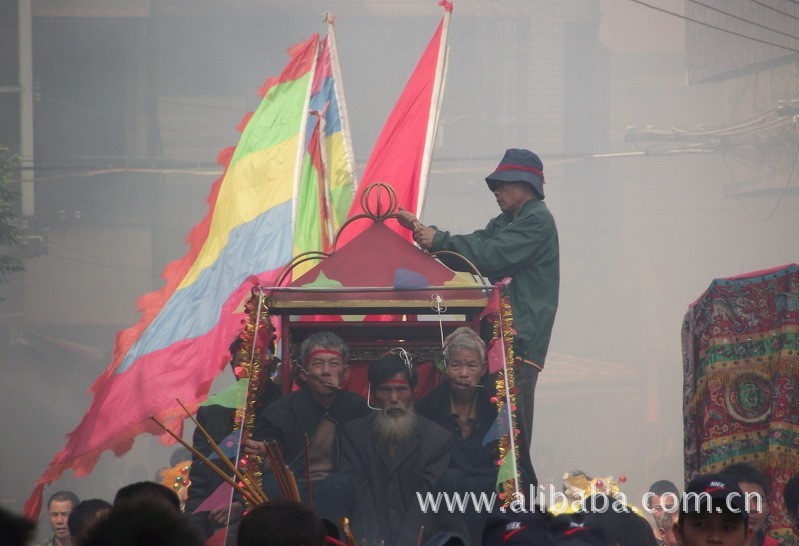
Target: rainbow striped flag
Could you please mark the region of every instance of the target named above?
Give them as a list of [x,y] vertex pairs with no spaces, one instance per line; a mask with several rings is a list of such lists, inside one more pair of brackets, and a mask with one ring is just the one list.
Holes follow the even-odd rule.
[[[305,136],[306,147],[295,200],[295,219],[294,256],[314,250],[331,251],[336,232],[346,218],[352,200],[355,185],[354,174],[354,158],[347,125],[347,119],[340,77],[334,77],[337,65],[335,61],[335,40],[332,30],[321,44],[319,58],[313,80],[309,109],[310,117]],[[310,261],[297,265],[292,273],[296,279],[315,264]]]
[[[165,287],[144,296],[136,303],[143,316],[137,324],[118,333],[112,362],[92,387],[94,397],[86,414],[39,479],[25,506],[26,517],[36,520],[41,509],[43,488],[71,468],[76,477],[90,474],[102,452],[112,450],[118,457],[130,449],[136,436],[148,432],[171,444],[171,439],[150,419],[154,417],[180,436],[185,415],[177,400],[193,411],[207,397],[212,381],[229,361],[228,344],[241,331],[242,304],[255,284],[270,286],[295,253],[330,249],[338,226],[357,211],[352,204],[356,186],[353,157],[330,20],[329,36],[321,42],[317,34],[289,50],[290,60],[278,78],[269,78],[259,91],[263,99],[258,109],[241,120],[242,137],[236,147],[223,150],[217,160],[225,169],[210,191],[208,215],[188,234],[189,250],[185,257],[168,265],[163,272]],[[453,6],[444,0],[446,14],[389,117],[367,165],[365,177],[372,181],[390,181],[400,197],[400,204],[413,211],[421,209],[441,91],[447,20]],[[349,230],[347,241],[359,230]],[[303,272],[295,267],[295,279]]]
[[[336,139],[341,143],[340,126],[333,111],[334,95],[323,95],[330,86],[329,47],[320,49],[320,37],[316,34],[290,50],[290,60],[278,78],[269,78],[259,91],[263,99],[257,110],[241,121],[242,135],[237,146],[220,152],[219,162],[225,170],[211,188],[208,215],[188,234],[189,251],[183,258],[168,265],[163,272],[166,286],[139,299],[138,306],[143,316],[136,325],[118,333],[112,363],[92,387],[94,397],[85,416],[43,473],[25,506],[26,515],[35,520],[41,508],[43,487],[71,468],[75,476],[90,474],[102,452],[111,449],[117,456],[129,451],[136,436],[146,432],[166,438],[165,433],[150,419],[152,415],[180,435],[185,415],[175,400],[179,399],[192,410],[207,397],[211,383],[229,359],[228,345],[241,329],[242,305],[256,282],[266,286],[273,284],[280,269],[290,261],[294,249],[292,221],[297,182],[308,142],[308,113],[313,84],[321,84],[315,94],[320,104],[327,105],[325,138],[329,157],[335,156]],[[333,218],[350,204],[336,203],[339,198],[346,200],[353,180],[342,176],[330,181]],[[315,67],[327,67],[328,73],[314,78]],[[299,233],[310,229],[298,222]]]

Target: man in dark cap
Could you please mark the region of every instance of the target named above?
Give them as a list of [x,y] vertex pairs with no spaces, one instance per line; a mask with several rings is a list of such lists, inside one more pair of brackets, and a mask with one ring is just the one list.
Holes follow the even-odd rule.
[[554,517],[549,524],[555,546],[610,546],[610,543],[602,526],[593,515],[580,512],[568,514],[562,514]]
[[735,481],[723,474],[704,474],[696,477],[689,483],[682,497],[677,524],[674,529],[678,542],[684,546],[703,546],[707,544],[714,544],[720,546],[743,546],[751,539],[752,531],[748,524],[747,503],[743,492]]
[[[414,231],[414,239],[421,247],[433,251],[448,250],[463,255],[494,283],[508,277],[512,278],[508,288],[516,332],[514,343],[514,354],[520,365],[515,384],[520,390],[517,400],[517,421],[528,445],[531,441],[535,389],[539,371],[543,369],[558,303],[559,285],[559,250],[557,229],[554,220],[545,203],[543,163],[535,153],[522,149],[509,149],[494,172],[485,178],[489,188],[495,196],[502,213],[490,221],[485,228],[466,235],[452,235],[433,226],[424,226],[410,211],[400,210],[396,216],[401,225]],[[464,269],[463,261],[441,258],[449,267]]]
[[648,522],[624,502],[622,498],[613,497],[604,493],[598,493],[588,497],[583,503],[581,511],[587,514],[593,522],[602,528],[609,544],[614,544],[618,546],[657,546],[656,539]]
[[492,514],[488,519],[482,537],[482,546],[551,546],[553,541],[549,526],[548,518],[541,507],[528,513],[516,513],[510,510],[504,513]]

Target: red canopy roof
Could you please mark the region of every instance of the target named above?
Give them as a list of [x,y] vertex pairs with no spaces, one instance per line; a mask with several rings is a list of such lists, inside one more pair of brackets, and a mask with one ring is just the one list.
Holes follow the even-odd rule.
[[484,285],[471,274],[455,272],[428,254],[407,241],[378,221],[341,248],[331,254],[288,286],[270,289],[270,307],[275,314],[332,313],[348,314],[384,312],[418,314],[432,311],[431,306],[437,295],[443,300],[441,304],[450,313],[464,313],[485,307],[491,287]]

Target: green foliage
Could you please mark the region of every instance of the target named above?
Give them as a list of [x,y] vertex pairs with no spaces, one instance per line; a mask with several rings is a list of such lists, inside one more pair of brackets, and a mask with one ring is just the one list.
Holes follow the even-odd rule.
[[[15,216],[13,205],[18,198],[18,194],[12,186],[13,173],[18,161],[18,157],[9,155],[9,150],[0,146],[0,249],[17,245],[20,241],[20,232],[13,223]],[[23,271],[24,266],[20,258],[12,254],[2,253],[0,257],[0,283],[8,281],[4,277],[13,273]]]

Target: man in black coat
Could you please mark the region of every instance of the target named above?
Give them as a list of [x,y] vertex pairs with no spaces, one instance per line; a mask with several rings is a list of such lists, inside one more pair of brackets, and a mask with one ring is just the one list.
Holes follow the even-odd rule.
[[[508,432],[507,412],[502,413],[503,423],[498,421],[496,404],[490,400],[496,392],[488,380],[485,346],[479,335],[468,326],[456,328],[444,341],[445,379],[415,405],[416,411],[451,432],[453,437],[452,455],[449,466],[437,483],[436,491],[450,495],[457,494],[463,498],[475,494],[490,502],[497,483],[499,453],[498,440]],[[493,507],[484,504],[479,509],[471,502],[463,512],[452,513],[440,511],[437,518],[438,527],[456,530],[468,540],[477,541],[481,535],[490,510],[497,510],[501,504],[496,501]],[[533,474],[524,435],[520,434],[519,476],[521,489],[525,493],[529,492]]]
[[[300,377],[304,382],[303,387],[269,406],[256,421],[252,439],[245,442],[244,453],[266,456],[266,442],[277,444],[285,461],[296,475],[300,495],[307,496],[308,487],[306,475],[310,475],[314,510],[322,517],[335,521],[349,515],[355,496],[351,482],[339,473],[341,428],[346,421],[369,414],[369,410],[365,399],[358,394],[342,389],[341,384],[349,375],[348,348],[342,339],[332,333],[323,331],[312,334],[301,345]],[[276,481],[265,467],[263,478],[264,489],[270,499],[279,496]],[[306,438],[309,443],[310,466],[305,465]]]
[[342,438],[342,472],[352,480],[356,488],[356,504],[352,516],[354,534],[359,543],[376,544],[381,541],[387,546],[405,546],[415,544],[421,528],[429,519],[420,508],[418,497],[434,491],[434,486],[449,464],[452,445],[451,433],[427,419],[417,415],[413,409],[414,389],[416,385],[416,372],[409,360],[390,354],[371,364],[368,374],[371,391],[377,411],[370,415],[351,421],[345,425]]
[[[200,458],[193,454],[189,475],[190,483],[184,511],[199,523],[209,537],[218,529],[228,525],[228,515],[231,523],[236,523],[243,513],[243,505],[240,498],[233,500],[231,508],[225,507],[195,513],[198,507],[224,483],[222,478],[208,467]],[[233,431],[236,410],[220,405],[199,406],[196,419],[218,446]],[[280,397],[280,387],[267,378],[255,404],[255,415],[256,419],[265,408]],[[193,433],[192,446],[206,457],[214,457],[214,451],[202,431],[198,427]],[[229,347],[231,358],[230,365],[234,372],[241,362],[240,352],[242,341],[238,336]],[[216,461],[217,466],[223,467],[222,463]]]

